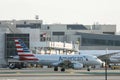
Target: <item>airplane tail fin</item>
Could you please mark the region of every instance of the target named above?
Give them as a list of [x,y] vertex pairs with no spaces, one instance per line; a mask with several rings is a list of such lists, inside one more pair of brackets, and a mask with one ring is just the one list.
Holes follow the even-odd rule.
[[34,61],[39,60],[35,57],[34,53],[33,55],[32,53],[21,39],[14,39],[17,52],[20,60],[31,60],[29,61],[33,60]]

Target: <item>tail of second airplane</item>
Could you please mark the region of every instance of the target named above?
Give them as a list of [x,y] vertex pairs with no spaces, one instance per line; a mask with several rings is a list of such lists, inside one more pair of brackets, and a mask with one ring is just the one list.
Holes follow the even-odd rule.
[[35,57],[34,53],[33,55],[32,53],[21,39],[14,39],[17,52],[20,60],[31,61],[36,61],[39,60]]

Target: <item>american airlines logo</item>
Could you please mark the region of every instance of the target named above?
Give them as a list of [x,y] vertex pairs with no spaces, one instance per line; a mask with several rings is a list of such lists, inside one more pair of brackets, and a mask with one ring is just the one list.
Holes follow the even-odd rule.
[[64,57],[60,56],[59,59],[59,61],[69,60],[72,61],[83,61],[83,57]]
[[19,56],[20,58],[20,60],[31,60],[35,61],[38,60],[34,55],[34,53],[33,55],[27,47],[22,40],[18,39],[15,39],[16,48]]

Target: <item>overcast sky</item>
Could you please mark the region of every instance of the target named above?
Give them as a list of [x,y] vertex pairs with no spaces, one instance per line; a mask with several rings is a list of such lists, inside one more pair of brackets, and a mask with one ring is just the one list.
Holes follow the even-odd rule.
[[95,23],[104,24],[116,24],[118,29],[116,30],[120,30],[120,0],[0,0],[0,20],[10,20],[14,19],[18,20],[27,19],[35,19],[35,15],[39,15],[39,19],[43,20],[43,23],[51,23],[49,24],[56,23],[70,24],[75,23],[83,24],[85,25],[90,24],[90,25]]

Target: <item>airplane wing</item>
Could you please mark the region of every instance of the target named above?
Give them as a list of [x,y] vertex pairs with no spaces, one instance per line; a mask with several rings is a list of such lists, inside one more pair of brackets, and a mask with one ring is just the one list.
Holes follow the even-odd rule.
[[97,56],[98,58],[104,61],[106,61],[104,60],[110,61],[110,57],[114,55],[119,54],[120,52],[112,52],[114,53],[110,53],[102,55]]

